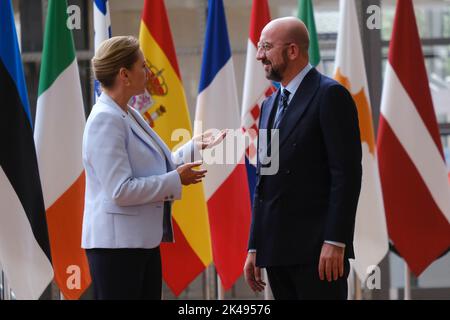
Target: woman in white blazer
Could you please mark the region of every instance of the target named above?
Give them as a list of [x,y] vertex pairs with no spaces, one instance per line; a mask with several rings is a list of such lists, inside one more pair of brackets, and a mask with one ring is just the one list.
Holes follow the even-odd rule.
[[159,247],[161,241],[173,241],[173,233],[171,220],[171,205],[174,200],[181,199],[182,185],[199,183],[206,174],[206,170],[194,170],[202,161],[190,162],[194,159],[200,159],[199,149],[216,145],[223,139],[224,133],[215,137],[207,136],[189,142],[173,154],[137,111],[127,105],[131,97],[143,93],[147,82],[148,70],[137,39],[130,36],[119,36],[105,41],[96,52],[92,64],[95,78],[101,83],[103,91],[88,118],[83,137],[83,161],[86,177],[85,203],[82,236],[82,247],[86,250],[96,299],[161,299],[162,274]]

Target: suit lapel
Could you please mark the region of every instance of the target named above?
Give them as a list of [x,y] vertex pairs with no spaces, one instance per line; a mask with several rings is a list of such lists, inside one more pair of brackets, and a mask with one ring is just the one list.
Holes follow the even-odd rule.
[[[284,143],[287,139],[289,135],[298,124],[299,121],[309,105],[312,98],[319,87],[320,75],[314,67],[306,76],[301,83],[290,103],[286,112],[286,113],[280,123],[278,131],[274,133],[266,149],[261,153],[267,157],[267,150],[271,149],[271,157],[278,153]],[[278,96],[279,98],[280,89],[278,89],[277,93],[271,96],[271,100],[267,100],[267,108],[265,107],[261,116],[261,129],[268,129],[270,116],[274,107],[277,106]],[[279,135],[279,146],[276,150],[272,150],[271,145],[274,136]],[[261,159],[264,161],[259,161],[257,170],[259,173],[261,162],[266,162],[266,159]]]
[[[279,146],[278,150],[271,150],[271,154],[278,152],[293,130],[298,124],[302,116],[308,107],[320,84],[320,73],[314,68],[310,70],[301,83],[290,103],[285,115],[282,120],[279,126],[281,128],[279,131]],[[274,107],[276,107],[280,92],[279,88],[276,93],[269,97],[265,103],[261,115],[260,129],[270,129],[269,126],[270,117]],[[266,155],[267,151],[271,147],[270,143],[260,155]],[[262,160],[257,162],[257,168],[258,174],[260,169]],[[259,145],[260,150],[263,146]]]
[[[279,89],[269,97],[267,99],[264,103],[261,111],[260,122],[258,132],[259,130],[258,136],[259,134],[258,143],[258,152],[259,154],[258,159],[262,155],[267,155],[267,149],[270,145],[264,146],[261,145],[261,129],[267,130],[265,133],[267,138],[269,128],[269,124],[270,118],[272,111],[277,105],[276,101],[277,101],[280,91]],[[259,173],[260,168],[261,164],[261,159],[257,163],[257,172]]]
[[319,86],[320,75],[314,67],[305,77],[301,83],[290,103],[287,109],[286,113],[280,123],[279,128],[280,128],[279,133],[280,134],[279,147],[281,148],[283,144],[286,140],[294,128],[298,125],[299,121],[304,113],[308,107],[313,97]]
[[279,100],[278,99],[280,93],[280,89],[278,89],[275,94],[272,94],[268,99],[264,105],[261,116],[261,123],[260,128],[263,129],[268,129],[269,125],[270,116],[274,107],[278,104],[275,102]]

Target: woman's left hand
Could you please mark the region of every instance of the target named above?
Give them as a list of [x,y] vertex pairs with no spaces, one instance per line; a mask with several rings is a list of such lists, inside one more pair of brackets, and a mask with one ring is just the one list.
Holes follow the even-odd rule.
[[192,139],[197,145],[201,150],[211,148],[221,143],[225,137],[227,133],[227,129],[222,129],[218,134],[214,135],[213,136],[212,130],[208,130],[202,134],[194,137]]

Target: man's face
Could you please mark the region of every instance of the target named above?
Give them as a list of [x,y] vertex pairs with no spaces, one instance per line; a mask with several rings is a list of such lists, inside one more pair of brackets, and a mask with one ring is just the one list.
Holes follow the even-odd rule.
[[285,71],[287,67],[288,61],[288,56],[287,52],[288,48],[288,44],[276,39],[276,37],[272,37],[270,32],[266,32],[263,29],[258,45],[256,59],[262,62],[266,74],[266,78],[274,81],[281,82],[284,76]]

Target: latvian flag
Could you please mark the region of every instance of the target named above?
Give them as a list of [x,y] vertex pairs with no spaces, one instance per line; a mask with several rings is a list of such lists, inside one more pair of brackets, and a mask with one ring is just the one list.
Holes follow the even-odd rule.
[[431,97],[412,1],[408,0],[398,0],[383,90],[378,139],[379,166],[389,235],[394,245],[416,276],[420,275],[427,267],[450,247],[450,190],[441,141]]
[[[242,273],[247,251],[247,243],[250,224],[250,197],[247,184],[246,169],[244,163],[244,151],[242,147],[242,153],[232,154],[233,161],[228,164],[220,164],[204,165],[208,172],[204,181],[212,240],[213,259],[224,289],[229,289]],[[239,136],[240,132],[239,109],[234,70],[226,23],[226,19],[222,0],[208,0],[208,15],[201,75],[196,110],[196,119],[194,132],[200,133],[199,125],[203,131],[210,129],[234,129]],[[217,153],[233,139],[234,134],[228,134],[225,141],[210,152]],[[206,164],[208,159],[204,157]]]
[[50,253],[44,205],[33,138],[32,125],[27,93],[15,27],[12,8],[10,0],[1,0],[0,5],[0,26],[2,31],[0,35],[0,96],[2,116],[0,118],[0,183],[0,264],[17,299],[38,299],[49,284],[53,278],[53,270],[50,261]]

